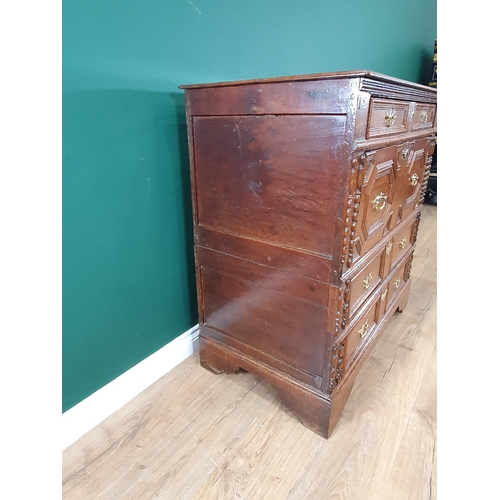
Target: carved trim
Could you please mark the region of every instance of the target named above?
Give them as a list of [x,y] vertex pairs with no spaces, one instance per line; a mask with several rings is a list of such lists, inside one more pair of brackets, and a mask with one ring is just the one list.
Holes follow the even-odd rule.
[[379,81],[366,77],[362,79],[360,90],[370,92],[373,96],[392,99],[397,99],[412,100],[435,104],[437,101],[437,96],[435,92],[430,93],[425,89],[416,88],[393,83]]
[[361,195],[361,191],[362,190],[358,189],[355,194],[353,202],[352,218],[351,222],[350,235],[349,247],[347,263],[348,267],[351,267],[354,257],[354,245],[356,233],[357,222],[359,214],[360,201]]
[[342,315],[343,309],[344,287],[342,286],[338,288],[337,305],[335,315],[334,340],[336,339],[340,333],[342,328]]
[[416,219],[414,223],[413,231],[411,240],[411,244],[414,245],[415,244],[417,240],[417,236],[420,222],[421,214],[421,212],[418,212],[416,216]]
[[347,260],[350,246],[350,237],[351,233],[352,215],[354,199],[353,195],[349,193],[347,200],[347,204],[346,215],[343,234],[343,242],[342,251],[341,264],[345,264]]
[[334,345],[332,355],[332,360],[330,382],[329,392],[331,393],[339,383],[342,376],[343,370],[344,361],[345,341]]
[[344,293],[344,297],[342,309],[342,314],[341,329],[345,328],[346,324],[347,324],[350,313],[350,307],[351,285],[351,279],[347,279],[345,283]]
[[361,155],[361,158],[353,158],[351,162],[351,171],[349,183],[349,192],[347,200],[347,204],[346,215],[344,225],[344,232],[341,262],[349,267],[351,266],[353,259],[353,239],[355,235],[355,226],[359,210],[359,204],[360,192],[358,196],[356,191],[359,172],[362,168],[360,161],[364,159],[365,155]]
[[436,143],[435,137],[432,137],[428,143],[426,154],[426,161],[425,159],[426,164],[421,186],[420,191],[419,204],[423,204],[427,190],[428,181],[430,177],[430,172],[432,160],[432,157]]
[[407,281],[410,279],[411,270],[413,258],[414,256],[414,251],[412,251],[412,252],[407,263],[405,267],[404,280]]

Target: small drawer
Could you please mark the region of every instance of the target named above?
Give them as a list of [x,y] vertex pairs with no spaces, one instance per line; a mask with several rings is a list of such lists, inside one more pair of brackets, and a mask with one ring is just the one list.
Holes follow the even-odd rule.
[[408,128],[408,119],[410,104],[409,102],[388,100],[384,99],[373,98],[371,101],[368,121],[367,138],[371,138],[407,132]]
[[383,278],[383,266],[385,247],[382,250],[377,252],[374,257],[351,278],[349,287],[350,291],[349,296],[349,309],[350,313],[349,316],[351,316],[361,304],[375,289],[382,280]]
[[354,360],[359,349],[370,337],[376,325],[376,315],[378,300],[375,300],[366,312],[361,315],[360,319],[356,321],[347,336],[345,342],[345,347],[344,358],[347,362],[346,368]]
[[434,124],[436,110],[436,106],[428,104],[416,103],[415,108],[412,120],[412,130],[417,130],[429,128],[432,128]]
[[400,256],[405,253],[412,244],[412,240],[413,224],[409,224],[404,227],[399,231],[395,234],[391,241],[386,247],[386,251],[388,251],[388,257],[390,261],[390,267],[391,269],[396,265],[399,260]]
[[402,262],[394,273],[389,280],[388,285],[386,303],[387,306],[391,304],[396,297],[398,296],[400,291],[405,283],[406,279],[406,267],[408,260]]

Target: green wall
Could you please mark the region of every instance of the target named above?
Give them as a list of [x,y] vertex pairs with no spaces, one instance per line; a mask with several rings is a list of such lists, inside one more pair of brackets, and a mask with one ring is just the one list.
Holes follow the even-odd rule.
[[183,84],[357,69],[367,69],[425,84],[436,32],[436,0],[330,0],[63,0],[63,408],[64,412],[197,323],[187,148],[183,93],[176,87]]

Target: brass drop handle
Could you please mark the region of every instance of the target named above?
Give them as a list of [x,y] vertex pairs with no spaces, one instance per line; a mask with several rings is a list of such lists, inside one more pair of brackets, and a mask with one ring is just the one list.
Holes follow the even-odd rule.
[[406,246],[407,242],[408,241],[406,236],[399,242],[399,246],[402,250]]
[[413,174],[412,174],[409,180],[410,181],[410,185],[414,187],[415,186],[417,185],[419,178],[419,176],[415,173]]
[[401,280],[399,277],[395,280],[395,281],[393,285],[395,286],[393,287],[397,289],[398,288],[399,288]]
[[422,110],[420,114],[420,122],[423,124],[427,123],[428,119],[428,111],[426,110]]
[[386,255],[389,255],[391,252],[393,246],[393,242],[392,240],[386,245],[385,252],[386,250]]
[[388,198],[389,197],[382,192],[380,194],[376,196],[372,203],[374,210],[378,211],[382,210],[385,206]]
[[408,157],[410,151],[409,148],[405,148],[402,152],[402,158],[404,162]]
[[364,289],[368,289],[372,281],[373,277],[371,271],[368,276],[362,281],[362,285]]
[[369,324],[368,321],[365,321],[360,330],[358,330],[358,333],[361,338],[363,338],[367,332],[369,328]]
[[385,118],[385,123],[386,127],[390,128],[391,127],[394,125],[395,119],[397,116],[394,110],[395,109],[390,108],[386,113]]

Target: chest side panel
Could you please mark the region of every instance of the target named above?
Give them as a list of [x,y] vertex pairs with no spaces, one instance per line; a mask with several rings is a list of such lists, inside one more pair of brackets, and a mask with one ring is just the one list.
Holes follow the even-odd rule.
[[343,143],[346,120],[344,115],[255,115],[241,116],[193,117],[193,124],[198,224],[217,230],[324,255],[332,255],[334,243],[333,219],[342,201],[341,193],[345,192],[347,169],[342,163]]

